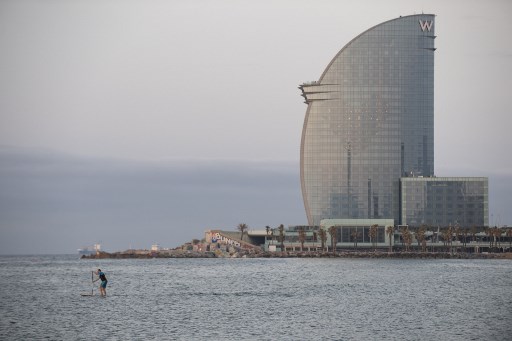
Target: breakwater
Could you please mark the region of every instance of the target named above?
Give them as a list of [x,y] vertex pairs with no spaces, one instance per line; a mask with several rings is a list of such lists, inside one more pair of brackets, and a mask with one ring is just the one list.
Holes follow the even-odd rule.
[[107,252],[98,252],[95,254],[82,256],[81,259],[139,259],[162,258],[367,258],[384,259],[388,258],[397,259],[512,259],[512,253],[463,253],[459,252],[455,253],[445,252],[407,252],[403,251],[395,252],[369,251],[353,251],[325,252],[302,252],[298,251],[290,252],[272,252],[247,250],[241,250],[237,252],[210,252],[174,250],[168,251],[153,251],[135,250],[109,253]]

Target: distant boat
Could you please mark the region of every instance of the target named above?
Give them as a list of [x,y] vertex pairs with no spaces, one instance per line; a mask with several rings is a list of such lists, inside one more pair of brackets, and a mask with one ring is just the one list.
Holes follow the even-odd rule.
[[77,249],[79,256],[96,254],[98,252],[101,250],[101,245],[99,244],[94,244],[93,246],[80,248],[78,250]]

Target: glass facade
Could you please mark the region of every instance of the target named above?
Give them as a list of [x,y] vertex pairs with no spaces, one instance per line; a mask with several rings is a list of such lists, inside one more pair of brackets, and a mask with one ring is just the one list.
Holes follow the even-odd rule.
[[437,178],[401,178],[401,221],[403,225],[416,226],[424,225],[444,227],[458,225],[462,227],[480,226],[488,226],[488,179],[483,177],[441,177]]
[[[337,232],[336,236],[337,240],[337,244],[344,247],[351,246],[356,243],[366,244],[370,244],[373,242],[389,245],[389,236],[387,236],[385,231],[387,226],[394,226],[394,221],[391,219],[323,219],[321,222],[321,227],[327,231],[333,226],[337,228]],[[370,230],[372,225],[377,225],[377,233],[374,242],[370,236]],[[330,235],[328,232],[328,242],[331,243],[330,239]]]
[[[353,242],[364,243],[371,243],[372,241],[370,235],[370,226],[361,227],[359,226],[350,226],[346,227],[339,227],[337,235],[337,243],[349,243]],[[376,243],[385,243],[385,227],[382,226],[377,228]]]
[[433,176],[434,170],[434,50],[435,30],[434,15],[422,14],[402,17],[382,23],[362,33],[342,48],[329,64],[318,81],[300,85],[307,106],[301,144],[301,183],[308,224],[319,225],[321,219],[393,219],[398,222],[400,218],[399,180],[404,176]]

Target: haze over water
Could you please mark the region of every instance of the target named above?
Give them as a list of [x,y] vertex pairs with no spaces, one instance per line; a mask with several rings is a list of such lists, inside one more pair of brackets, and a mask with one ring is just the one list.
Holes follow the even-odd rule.
[[[507,260],[285,259],[193,259],[79,260],[77,256],[0,256],[0,317],[0,340],[37,339],[79,339],[242,340],[505,340],[512,336],[512,262]],[[91,292],[91,271],[99,267],[105,272],[109,280],[106,298],[97,296],[83,298],[80,293]]]

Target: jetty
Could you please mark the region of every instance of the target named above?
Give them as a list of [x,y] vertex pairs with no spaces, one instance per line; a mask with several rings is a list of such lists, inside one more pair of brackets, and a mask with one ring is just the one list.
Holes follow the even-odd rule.
[[373,251],[366,250],[362,251],[342,251],[332,252],[310,251],[294,251],[274,252],[234,248],[230,250],[201,251],[203,250],[186,250],[180,249],[155,251],[147,250],[129,250],[111,253],[102,251],[91,255],[83,255],[81,259],[140,259],[163,258],[360,258],[383,259],[512,259],[512,253],[489,253],[439,252],[411,252],[401,251],[395,252]]

